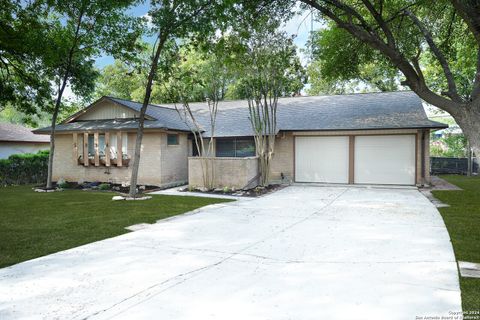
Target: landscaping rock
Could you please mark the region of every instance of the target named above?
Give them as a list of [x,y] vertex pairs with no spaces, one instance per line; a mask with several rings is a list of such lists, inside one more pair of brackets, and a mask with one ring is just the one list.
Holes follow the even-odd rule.
[[113,196],[112,198],[112,202],[113,201],[125,200],[126,198],[122,196]]
[[[36,192],[54,192],[57,190],[53,189],[47,189],[37,188],[33,190]],[[59,191],[61,191],[60,189]]]
[[151,224],[145,223],[142,223],[138,224],[132,225],[124,228],[127,230],[132,231],[136,231],[140,230],[145,229],[151,226]]
[[460,272],[461,276],[463,277],[480,278],[480,264],[478,263],[459,261],[458,264],[459,264]]
[[150,196],[145,196],[141,197],[127,197],[124,199],[128,201],[141,200],[147,200],[153,198]]

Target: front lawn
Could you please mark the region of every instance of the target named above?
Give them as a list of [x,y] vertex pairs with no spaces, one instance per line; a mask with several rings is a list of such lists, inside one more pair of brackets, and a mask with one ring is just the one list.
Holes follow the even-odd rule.
[[0,268],[15,264],[27,260],[126,233],[125,227],[140,223],[153,223],[158,220],[190,211],[203,206],[215,203],[226,202],[231,200],[181,196],[154,195],[152,199],[144,201],[111,201],[113,193],[81,191],[72,190],[60,192],[46,193],[36,193],[28,186],[0,187]]
[[[440,208],[439,210],[443,217],[452,241],[457,260],[480,263],[480,177],[469,177],[453,175],[447,175],[441,177],[463,189],[462,191],[433,191],[433,195],[441,201],[450,205],[450,207]],[[480,310],[480,279],[476,278],[465,278],[461,277],[460,282],[462,294],[462,302],[464,311]]]

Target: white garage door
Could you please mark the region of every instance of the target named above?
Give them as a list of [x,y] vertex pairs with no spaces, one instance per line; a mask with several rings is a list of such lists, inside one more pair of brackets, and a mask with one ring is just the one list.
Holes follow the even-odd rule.
[[354,179],[355,183],[374,184],[390,184],[415,185],[415,135],[387,135],[385,136],[355,136],[355,152]]
[[349,149],[349,138],[344,136],[334,137],[296,137],[295,146],[295,176],[297,182],[315,182],[338,183],[348,183]]

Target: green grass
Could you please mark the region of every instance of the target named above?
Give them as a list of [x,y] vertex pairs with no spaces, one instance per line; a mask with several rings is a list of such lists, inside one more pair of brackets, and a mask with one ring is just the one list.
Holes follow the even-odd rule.
[[[480,177],[470,177],[451,175],[446,175],[441,177],[463,189],[462,191],[433,191],[433,195],[441,201],[450,205],[450,207],[440,208],[439,210],[443,217],[452,241],[457,260],[480,263]],[[480,310],[480,279],[474,278],[461,278],[460,282],[462,294],[462,303],[464,311]]]
[[38,193],[33,191],[30,186],[0,187],[0,268],[15,264],[27,260],[126,233],[125,227],[140,223],[153,223],[158,220],[180,214],[210,204],[231,201],[220,199],[180,196],[154,195],[152,199],[144,201],[111,201],[113,193],[103,192],[92,192],[77,190],[47,193]]

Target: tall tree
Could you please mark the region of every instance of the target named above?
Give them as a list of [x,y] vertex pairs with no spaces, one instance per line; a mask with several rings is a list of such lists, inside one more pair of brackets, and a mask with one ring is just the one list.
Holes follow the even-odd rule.
[[156,77],[159,61],[162,54],[168,42],[188,37],[193,38],[200,36],[204,36],[216,30],[225,20],[225,14],[228,8],[232,7],[234,1],[208,0],[187,0],[183,1],[169,0],[152,0],[150,4],[151,8],[149,12],[151,19],[152,28],[156,35],[156,42],[152,53],[149,72],[146,83],[142,106],[139,117],[139,123],[137,132],[130,184],[130,197],[135,197],[139,171],[141,146],[143,137],[145,114],[151,98],[153,84]]
[[[480,153],[480,2],[473,0],[408,1],[404,0],[387,1],[322,0],[300,0],[307,8],[316,10],[320,17],[334,22],[336,26],[347,32],[351,37],[351,42],[360,42],[377,53],[394,68],[402,73],[405,78],[402,82],[427,102],[451,114],[462,129],[476,153]],[[373,55],[360,62],[376,62]],[[346,59],[339,68],[349,63],[350,59]]]
[[95,78],[98,74],[94,67],[94,58],[105,52],[114,56],[134,57],[133,53],[137,47],[137,39],[141,31],[137,19],[132,18],[125,14],[125,9],[136,2],[132,0],[53,0],[49,3],[53,12],[51,17],[56,20],[52,24],[48,34],[48,44],[51,49],[45,56],[43,62],[47,71],[53,75],[54,81],[55,102],[52,111],[50,150],[47,181],[47,188],[52,188],[52,180],[53,160],[55,149],[55,128],[65,90],[69,86],[74,93],[80,96],[87,96],[93,91]]
[[240,75],[241,89],[248,101],[250,119],[255,141],[256,153],[259,158],[260,178],[260,185],[265,186],[269,184],[271,161],[274,153],[277,130],[277,105],[279,97],[291,96],[297,93],[304,86],[304,70],[300,62],[292,37],[287,36],[285,32],[277,31],[278,23],[267,23],[253,30],[249,33],[240,33],[239,40],[239,46],[236,61]]
[[49,29],[47,19],[49,11],[45,1],[37,1],[27,2],[19,0],[1,0],[0,5],[0,111],[8,107],[16,109],[20,112],[29,115],[36,113],[40,107],[49,101],[51,93],[50,86],[51,76],[42,69],[41,58],[46,48],[44,40]]

